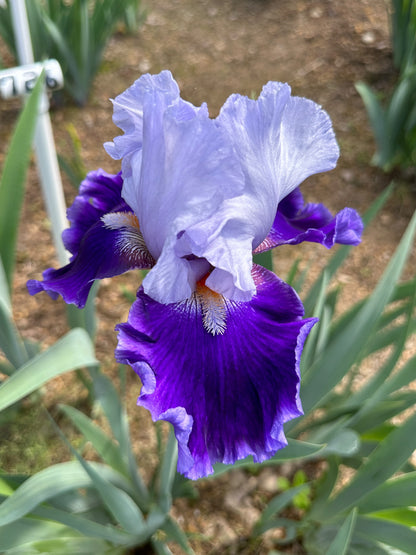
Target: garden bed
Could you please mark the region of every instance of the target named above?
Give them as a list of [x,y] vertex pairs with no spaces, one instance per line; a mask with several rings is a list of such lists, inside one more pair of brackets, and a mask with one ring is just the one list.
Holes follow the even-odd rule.
[[[107,171],[117,172],[120,166],[105,153],[101,144],[119,134],[111,120],[112,108],[109,99],[120,93],[144,72],[158,73],[161,69],[170,69],[180,85],[183,97],[196,105],[206,101],[211,115],[215,116],[226,98],[233,92],[250,95],[259,93],[263,84],[270,80],[289,82],[295,95],[308,97],[322,105],[331,116],[342,155],[335,170],[309,179],[302,189],[307,202],[324,202],[334,213],[347,205],[363,213],[392,179],[369,164],[375,147],[362,101],[353,85],[361,79],[381,91],[389,90],[395,78],[392,66],[387,14],[384,1],[352,0],[348,3],[300,0],[291,3],[273,0],[155,0],[150,2],[147,21],[134,37],[119,33],[111,39],[87,106],[81,109],[66,103],[52,108],[51,115],[57,150],[64,158],[72,157],[72,145],[67,126],[73,125],[80,140],[82,160],[88,171],[101,167]],[[267,539],[261,544],[245,544],[244,540],[268,499],[276,490],[276,478],[279,473],[292,476],[297,467],[290,465],[286,467],[267,468],[251,476],[238,469],[214,482],[202,481],[197,485],[200,499],[177,501],[172,513],[189,534],[196,553],[267,553]],[[64,305],[45,296],[29,297],[25,284],[28,279],[38,278],[46,267],[57,265],[36,171],[31,165],[19,235],[13,302],[17,325],[24,336],[49,346],[67,331]],[[365,233],[363,243],[357,247],[336,279],[343,289],[342,309],[372,290],[397,245],[416,206],[415,176],[396,174],[397,188],[377,219]],[[14,423],[1,430],[0,465],[7,470],[33,472],[53,462],[69,459],[71,455],[55,441],[41,412],[33,406]],[[133,272],[102,284],[97,301],[99,323],[97,335],[97,356],[107,374],[116,377],[117,369],[112,355],[116,344],[115,324],[125,320],[139,281],[139,273]],[[149,477],[156,458],[154,429],[147,411],[134,407],[140,388],[137,376],[128,370],[126,404],[132,423],[134,445],[141,468]],[[301,257],[301,268],[309,267],[310,279],[316,277],[329,255],[321,246],[301,246],[295,250],[288,246],[275,250],[275,270],[284,279],[295,258]],[[42,394],[46,406],[56,415],[59,402],[81,406],[85,401],[85,392],[75,375],[67,375],[50,382]],[[0,105],[0,164],[3,159],[13,125],[20,107],[17,101],[2,101]],[[63,174],[65,196],[68,206],[77,192]],[[288,548],[291,553],[302,553],[302,546],[295,545]],[[407,270],[410,276],[416,262],[415,252]],[[305,470],[314,474],[320,467],[315,465]],[[39,445],[49,450],[40,455]]]

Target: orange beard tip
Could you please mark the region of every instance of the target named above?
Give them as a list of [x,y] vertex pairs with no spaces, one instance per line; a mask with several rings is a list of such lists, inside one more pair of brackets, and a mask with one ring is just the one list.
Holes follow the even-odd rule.
[[204,278],[197,282],[196,290],[195,292],[196,298],[201,307],[204,329],[213,335],[222,335],[226,329],[226,308],[224,296],[208,288],[205,284],[206,276]]
[[107,228],[112,229],[119,229],[125,227],[133,227],[140,230],[139,222],[136,216],[133,212],[115,212],[105,214],[101,219]]

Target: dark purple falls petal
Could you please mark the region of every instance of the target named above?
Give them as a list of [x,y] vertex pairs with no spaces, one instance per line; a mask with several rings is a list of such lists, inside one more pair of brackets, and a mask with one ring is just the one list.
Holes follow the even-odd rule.
[[259,253],[284,244],[298,244],[304,241],[319,243],[330,249],[335,244],[356,245],[360,243],[363,229],[363,223],[358,213],[350,208],[345,208],[333,216],[323,204],[309,203],[305,205],[301,191],[297,188],[280,202],[272,228],[262,243],[256,248],[255,253]]
[[74,201],[67,211],[67,216],[71,226],[63,232],[62,238],[66,249],[73,255],[77,254],[82,240],[86,232],[105,214],[112,211],[129,211],[130,209],[121,196],[123,181],[121,177],[121,173],[114,175],[108,173],[101,169],[89,173],[80,185],[79,192]]
[[[43,272],[43,281],[29,280],[27,286],[29,293],[33,295],[44,290],[55,300],[60,294],[66,303],[73,303],[81,309],[85,304],[94,280],[119,275],[133,268],[149,268],[154,265],[154,261],[144,244],[140,231],[135,227],[127,225],[116,229],[109,229],[102,220],[98,220],[84,235],[80,244],[78,252],[67,265],[59,269],[50,268]],[[123,216],[132,217],[131,212],[121,212],[117,213],[111,213],[106,216]]]
[[256,265],[252,271],[258,291],[250,302],[233,302],[225,300],[225,329],[214,336],[204,326],[205,311],[197,292],[190,300],[165,306],[153,300],[140,289],[136,300],[131,309],[127,323],[118,325],[119,336],[116,358],[119,362],[130,364],[140,377],[143,384],[138,404],[148,409],[154,421],[162,419],[171,422],[174,427],[179,447],[178,470],[193,480],[213,472],[212,465],[217,462],[232,463],[249,455],[257,462],[265,460],[287,445],[283,429],[284,423],[302,414],[299,392],[299,364],[304,342],[316,319],[303,319],[303,306],[293,289],[270,272]]

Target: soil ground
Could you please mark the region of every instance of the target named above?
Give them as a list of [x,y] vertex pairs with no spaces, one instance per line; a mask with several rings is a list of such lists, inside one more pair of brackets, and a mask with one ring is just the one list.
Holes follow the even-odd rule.
[[[109,99],[120,93],[144,72],[158,73],[161,69],[170,69],[180,86],[183,97],[197,105],[205,101],[214,117],[230,93],[257,94],[268,80],[289,82],[295,95],[308,97],[322,105],[331,116],[341,150],[341,156],[337,168],[331,172],[308,179],[302,189],[307,202],[324,202],[334,213],[348,205],[363,213],[393,178],[370,165],[375,146],[361,99],[355,89],[355,83],[361,80],[384,92],[389,91],[396,77],[392,65],[387,10],[384,0],[298,0],[291,2],[276,0],[148,0],[147,22],[133,37],[117,32],[107,47],[102,68],[96,80],[87,106],[81,109],[67,104],[51,112],[57,151],[67,159],[73,153],[67,125],[73,125],[80,139],[83,163],[89,171],[100,167],[116,173],[120,166],[106,155],[101,144],[119,134],[111,119],[112,109]],[[270,544],[245,545],[243,540],[258,516],[265,500],[275,489],[277,470],[266,469],[260,475],[248,477],[235,471],[219,483],[206,481],[199,484],[200,498],[195,501],[180,501],[175,505],[174,515],[191,536],[197,553],[267,553]],[[38,278],[44,269],[57,264],[34,163],[30,169],[19,235],[13,303],[17,325],[24,336],[48,346],[67,331],[64,303],[51,301],[46,295],[29,298],[25,285],[27,279]],[[399,241],[416,206],[415,177],[397,174],[397,189],[337,277],[343,288],[343,307],[372,290]],[[116,374],[113,352],[116,343],[115,324],[126,320],[131,297],[139,285],[137,272],[102,283],[97,301],[99,324],[97,336],[97,355],[107,373]],[[154,463],[154,433],[148,413],[134,406],[140,387],[135,375],[127,373],[128,393],[126,403],[131,417],[139,463],[148,475]],[[310,266],[310,276],[315,277],[330,255],[320,246],[302,245],[298,247],[280,247],[275,253],[275,271],[284,278],[295,258],[301,257],[303,267]],[[45,403],[52,409],[60,402],[81,404],[86,394],[74,376],[65,376],[48,385],[43,394]],[[34,449],[25,451],[27,462],[17,465],[18,450],[1,464],[11,469],[30,470],[70,456],[64,451],[54,450],[46,457]],[[24,451],[26,444],[48,446],[51,433],[35,424],[38,414],[31,411],[31,439],[21,429],[3,438]],[[18,100],[0,103],[0,165],[4,159],[9,137],[20,107]],[[65,196],[68,206],[77,192],[63,174]],[[408,273],[414,273],[415,254],[408,265]],[[300,546],[291,546],[292,553],[302,553]],[[278,472],[293,472],[293,467]]]

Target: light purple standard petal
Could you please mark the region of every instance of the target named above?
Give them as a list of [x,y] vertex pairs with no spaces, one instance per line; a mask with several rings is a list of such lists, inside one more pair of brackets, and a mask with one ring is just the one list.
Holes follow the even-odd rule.
[[251,274],[252,252],[266,237],[272,227],[279,202],[310,174],[331,169],[335,166],[339,151],[328,115],[315,102],[291,96],[290,87],[286,84],[269,82],[256,101],[235,94],[230,97],[215,120],[210,120],[205,104],[198,108],[180,98],[178,86],[168,71],[155,76],[144,75],[114,102],[114,120],[126,133],[106,147],[112,156],[122,158],[123,188],[122,196],[137,215],[146,245],[157,263],[144,281],[144,292],[163,305],[184,300],[194,292],[196,282],[212,267],[206,286],[235,301],[249,301],[256,291]]
[[291,97],[289,85],[271,82],[266,85],[257,101],[234,94],[226,101],[215,123],[224,131],[244,174],[244,188],[240,193],[226,199],[210,218],[195,224],[188,230],[181,240],[192,245],[192,251],[195,255],[206,258],[214,268],[207,281],[207,286],[236,301],[248,301],[254,293],[255,289],[251,274],[251,254],[264,240],[272,227],[279,202],[311,174],[332,169],[336,164],[339,151],[328,115],[315,103],[304,98]]
[[219,210],[225,199],[237,195],[243,186],[242,174],[222,131],[209,117],[205,107],[198,109],[180,99],[173,105],[166,106],[165,92],[155,89],[147,92],[142,102],[143,116],[143,135],[145,139],[142,146],[140,167],[132,167],[132,179],[125,179],[123,170],[123,197],[129,199],[140,224],[140,228],[149,251],[157,262],[155,266],[145,279],[143,285],[145,292],[159,302],[166,304],[183,300],[190,297],[194,290],[195,284],[209,269],[211,261],[204,253],[208,248],[204,235],[196,241],[187,241],[188,231],[194,226],[205,230],[204,222]]
[[129,211],[130,209],[124,201],[121,196],[123,181],[121,177],[121,173],[114,175],[108,173],[101,169],[89,173],[80,185],[79,192],[72,205],[68,208],[67,213],[68,219],[70,223],[70,228],[64,230],[62,237],[66,249],[74,255],[78,252],[82,240],[85,234],[94,224],[98,222],[103,215],[114,210],[123,211]]
[[142,147],[143,139],[143,102],[149,92],[156,90],[160,91],[164,96],[167,106],[175,102],[179,97],[179,87],[169,71],[166,70],[157,75],[146,74],[138,79],[125,91],[116,97],[113,101],[114,110],[113,117],[113,121],[119,128],[123,130],[124,135],[116,137],[112,142],[108,142],[104,144],[106,151],[115,159],[120,159],[129,156]]
[[363,229],[363,223],[358,213],[350,208],[345,208],[333,217],[329,211],[323,204],[309,203],[305,205],[300,189],[296,189],[280,202],[272,228],[265,240],[256,248],[255,253],[262,252],[283,244],[298,244],[304,241],[317,242],[330,249],[334,244],[356,245],[360,243]]
[[280,201],[285,197],[310,175],[335,168],[339,151],[329,116],[319,105],[305,98],[292,97],[290,87],[286,84],[269,82],[263,89],[257,101],[238,95],[233,95],[226,101],[217,119],[218,124],[225,130],[245,173],[246,179],[246,188],[244,193],[247,197],[246,208],[247,214],[242,214],[240,218],[253,226],[253,248],[257,247],[267,235],[272,225]]
[[113,121],[125,134],[114,138],[113,142],[108,142],[103,145],[112,158],[122,160],[122,173],[124,182],[123,197],[132,209],[137,213],[139,209],[137,189],[141,171],[143,143],[149,144],[150,140],[148,136],[144,139],[145,116],[146,110],[162,115],[168,107],[178,105],[184,108],[188,108],[194,111],[199,110],[179,97],[179,87],[169,71],[166,70],[157,75],[144,74],[132,86],[116,97],[113,103],[114,108]]
[[129,315],[128,322],[117,326],[120,336],[115,358],[120,362],[130,364],[140,377],[143,385],[138,404],[149,409],[154,420],[165,419],[173,424],[179,445],[178,470],[194,480],[211,473],[215,462],[231,463],[252,454],[255,461],[263,461],[287,444],[283,429],[283,423],[302,414],[299,396],[299,363],[304,341],[316,319],[302,320],[303,307],[295,292],[273,274],[256,265],[252,272],[258,291],[250,302],[240,303],[227,300],[205,289],[198,289],[190,300],[168,305],[159,304],[140,290]]

